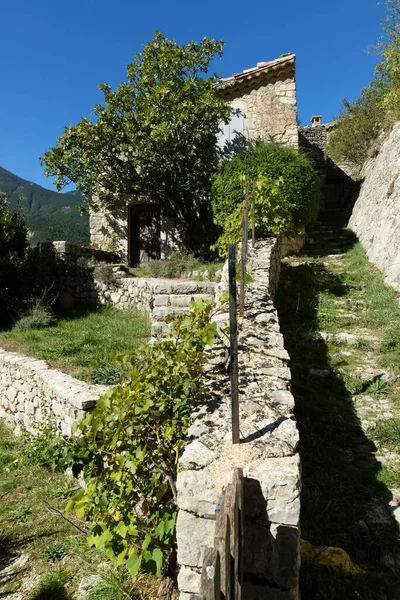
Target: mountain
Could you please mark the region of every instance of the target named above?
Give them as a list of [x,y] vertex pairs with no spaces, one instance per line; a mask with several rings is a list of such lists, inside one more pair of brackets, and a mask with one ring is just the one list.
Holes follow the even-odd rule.
[[33,235],[30,241],[34,244],[41,241],[52,240],[64,240],[74,244],[83,245],[89,245],[89,219],[88,214],[80,216],[77,209],[77,205],[82,203],[82,195],[76,190],[64,194],[46,189],[36,184],[23,179],[0,167],[0,192],[5,192],[10,210],[15,210],[20,202],[23,211],[26,215],[28,226]]

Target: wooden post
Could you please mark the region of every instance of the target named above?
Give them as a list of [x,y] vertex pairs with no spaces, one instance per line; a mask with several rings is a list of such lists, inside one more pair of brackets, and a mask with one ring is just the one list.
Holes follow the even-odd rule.
[[218,553],[220,558],[221,588],[222,600],[231,600],[231,567],[230,544],[230,524],[228,516],[224,513],[222,508],[221,512],[217,513],[215,528],[214,546]]
[[201,579],[201,590],[204,600],[220,600],[220,561],[218,553],[214,548],[206,548],[205,551]]
[[238,348],[237,325],[237,301],[236,278],[236,244],[229,244],[228,249],[229,294],[230,328],[230,371],[231,385],[232,417],[232,444],[240,443],[239,420],[239,394],[238,371]]
[[256,182],[253,182],[252,189],[252,248],[256,247],[255,246],[255,192]]
[[237,536],[238,542],[238,571],[237,586],[235,600],[241,600],[242,594],[242,588],[244,577],[244,480],[242,468],[235,468],[234,470],[233,481],[236,493],[236,499],[238,510]]
[[249,187],[247,186],[242,208],[242,234],[241,257],[241,265],[240,308],[240,315],[242,319],[244,316],[245,287],[246,264],[247,252],[248,226],[248,209],[249,191]]

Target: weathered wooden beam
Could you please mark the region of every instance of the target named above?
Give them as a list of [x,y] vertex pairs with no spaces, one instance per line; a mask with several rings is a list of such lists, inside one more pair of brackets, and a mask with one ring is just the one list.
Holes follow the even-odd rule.
[[220,600],[221,597],[220,560],[217,550],[214,548],[206,548],[205,551],[201,579],[201,592],[205,600]]

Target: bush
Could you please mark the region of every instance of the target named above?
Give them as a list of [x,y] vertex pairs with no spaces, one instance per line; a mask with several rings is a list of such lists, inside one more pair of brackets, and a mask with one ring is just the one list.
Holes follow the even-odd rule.
[[247,145],[246,149],[231,160],[223,164],[214,182],[212,202],[215,222],[223,228],[224,232],[222,239],[224,243],[228,241],[238,241],[234,237],[240,233],[240,207],[244,197],[244,185],[249,182],[257,181],[256,196],[257,218],[256,217],[257,235],[284,233],[294,234],[300,231],[317,216],[319,205],[319,180],[313,168],[306,157],[287,147],[274,143],[255,142]]
[[55,318],[50,308],[45,305],[42,300],[39,299],[34,302],[28,313],[17,320],[13,327],[13,331],[25,331],[31,329],[46,328],[55,322]]
[[33,279],[33,257],[34,251],[29,247],[28,238],[28,231],[24,215],[19,209],[13,212],[8,209],[5,195],[0,193],[0,329],[9,326],[15,316],[21,309],[21,305],[32,291]]
[[21,425],[21,442],[20,459],[22,463],[28,465],[33,464],[38,465],[55,470],[60,470],[59,463],[64,455],[67,445],[67,438],[61,435],[57,428],[54,418],[48,409],[42,409],[42,421],[35,421],[31,424],[33,431],[28,431],[25,426]]
[[126,566],[133,578],[142,568],[159,576],[162,572],[164,555],[168,558],[175,541],[176,499],[176,479],[180,451],[185,441],[193,407],[203,397],[202,374],[204,345],[213,343],[216,333],[215,323],[209,323],[211,306],[201,300],[192,304],[190,314],[178,315],[174,318],[172,337],[166,340],[158,340],[151,346],[143,346],[138,353],[120,360],[133,365],[129,380],[111,389],[99,399],[94,409],[79,425],[80,436],[75,438],[64,457],[64,466],[71,466],[75,476],[82,471],[87,486],[68,503],[67,510],[74,509],[78,518],[85,516],[91,521],[89,544],[105,549],[107,557],[117,559],[120,565],[126,558]]
[[363,89],[360,98],[353,103],[343,100],[344,110],[339,118],[338,124],[329,136],[327,148],[327,154],[336,164],[347,165],[356,173],[369,156],[374,143],[380,133],[386,129],[390,124],[387,119],[385,113],[382,109],[382,104],[384,93],[382,86],[375,80],[369,88]]

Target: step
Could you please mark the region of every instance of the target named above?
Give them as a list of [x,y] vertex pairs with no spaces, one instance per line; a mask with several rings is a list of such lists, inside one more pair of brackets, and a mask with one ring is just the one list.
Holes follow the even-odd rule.
[[188,307],[192,301],[202,300],[213,303],[214,299],[214,295],[208,294],[159,294],[155,295],[154,300],[154,307],[164,307],[168,306],[181,307]]

